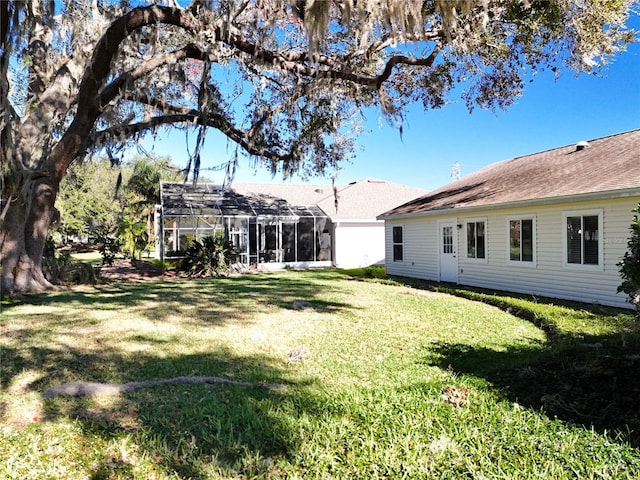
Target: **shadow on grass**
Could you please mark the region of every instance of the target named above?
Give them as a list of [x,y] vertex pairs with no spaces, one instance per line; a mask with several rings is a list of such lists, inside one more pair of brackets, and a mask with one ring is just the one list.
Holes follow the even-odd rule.
[[[76,420],[86,441],[92,438],[110,439],[130,436],[146,458],[152,459],[159,469],[182,478],[209,478],[217,472],[224,477],[274,476],[278,458],[293,457],[302,440],[293,419],[319,409],[320,400],[311,392],[311,379],[292,382],[287,361],[264,353],[243,357],[224,347],[202,348],[206,353],[172,354],[164,345],[181,339],[173,336],[158,338],[151,332],[123,331],[134,350],[127,351],[114,342],[95,345],[99,338],[86,338],[95,344],[84,345],[76,328],[85,328],[92,321],[76,317],[100,309],[108,318],[125,310],[157,323],[172,322],[177,314],[181,325],[204,326],[231,323],[243,326],[257,313],[275,308],[294,308],[294,302],[304,302],[304,308],[327,312],[353,307],[347,304],[321,300],[320,294],[333,287],[329,283],[335,276],[318,277],[316,272],[311,282],[303,275],[274,277],[270,275],[190,281],[112,284],[82,291],[71,291],[25,297],[20,305],[49,306],[31,322],[13,326],[8,316],[6,330],[7,346],[3,347],[0,374],[3,388],[13,388],[18,381],[22,393],[40,392],[65,382],[80,381],[121,383],[189,376],[212,376],[253,383],[257,386],[186,384],[155,386],[117,397],[106,407],[94,399],[59,397],[44,400],[44,413],[39,421],[48,422],[69,419]],[[91,478],[132,477],[132,461],[107,451],[93,454]],[[269,389],[259,385],[263,383],[284,385],[284,389]],[[24,373],[38,371],[37,378],[24,379]],[[47,322],[56,324],[55,336],[46,328]],[[8,405],[0,403],[0,411],[5,417]],[[138,344],[145,349],[136,351]]]
[[[429,356],[425,363],[486,379],[503,392],[509,400],[535,410],[542,410],[552,417],[593,428],[602,433],[615,434],[620,439],[639,449],[640,442],[640,356],[633,354],[615,356],[598,350],[593,347],[577,346],[559,352],[516,349],[498,352],[490,349],[456,344],[431,345]],[[505,368],[498,365],[510,365]]]
[[544,345],[529,347],[513,347],[499,351],[488,348],[456,343],[430,344],[423,360],[425,364],[452,369],[456,372],[485,379],[502,391],[508,399],[528,408],[544,411],[550,417],[596,429],[601,433],[612,435],[636,448],[640,448],[640,344],[640,332],[637,327],[620,325],[618,331],[604,335],[588,335],[581,333],[568,333],[558,328],[553,319],[547,318],[537,310],[512,300],[528,300],[540,304],[549,303],[574,309],[572,316],[586,324],[597,316],[610,319],[609,325],[616,324],[620,315],[624,316],[628,313],[620,309],[588,305],[554,299],[546,299],[428,282],[408,280],[405,284],[418,288],[447,293],[492,305],[534,324],[545,332],[547,339]]
[[[16,371],[3,370],[3,376],[31,368],[46,370],[47,374],[22,387],[23,391],[43,392],[49,387],[71,380],[124,383],[129,380],[161,379],[182,376],[212,376],[254,383],[254,387],[222,384],[172,384],[144,388],[122,396],[107,397],[107,403],[90,398],[56,397],[44,400],[44,414],[37,420],[41,423],[70,419],[75,421],[87,443],[93,438],[109,439],[130,437],[138,451],[169,475],[176,475],[180,478],[211,478],[212,468],[223,476],[269,476],[277,466],[274,459],[293,456],[302,441],[292,420],[305,413],[317,411],[320,400],[310,393],[311,380],[291,381],[286,363],[265,355],[235,356],[228,350],[220,349],[206,353],[163,357],[148,353],[137,353],[133,356],[110,350],[85,355],[80,347],[65,351],[32,347],[26,354],[10,349],[3,351],[3,359],[18,367]],[[116,474],[130,478],[135,460],[113,451],[92,453],[90,479],[115,478]],[[268,389],[263,384],[279,384],[282,388]],[[0,411],[5,412],[5,405],[0,405]]]
[[[298,272],[295,276],[264,274],[206,279],[153,281],[120,283],[116,282],[80,290],[64,291],[26,296],[21,302],[7,301],[2,305],[5,311],[23,304],[39,306],[58,307],[69,310],[93,308],[116,314],[123,308],[132,313],[140,314],[157,321],[166,321],[178,315],[182,317],[180,322],[191,322],[195,325],[248,321],[256,312],[265,311],[275,307],[296,309],[296,303],[304,302],[305,307],[324,313],[352,307],[347,304],[323,300],[318,297],[334,287],[336,275],[330,272]],[[76,319],[63,312],[58,314],[54,311],[45,313],[51,317],[51,321],[76,323]]]
[[[617,308],[483,289],[402,277],[390,277],[393,282],[421,289],[449,294],[489,304],[534,324],[546,334],[547,344],[531,348],[513,347],[504,351],[456,343],[430,344],[423,363],[454,369],[458,372],[484,378],[503,391],[510,400],[530,408],[544,411],[552,417],[593,428],[602,433],[614,433],[622,440],[640,449],[640,332],[637,321],[629,325],[632,312]],[[587,325],[597,317],[607,319],[608,325],[618,325],[617,331],[604,335],[571,334],[557,327],[557,319],[547,318],[543,310],[534,306],[547,304],[570,308],[572,319]],[[628,321],[620,321],[620,317],[625,317]]]

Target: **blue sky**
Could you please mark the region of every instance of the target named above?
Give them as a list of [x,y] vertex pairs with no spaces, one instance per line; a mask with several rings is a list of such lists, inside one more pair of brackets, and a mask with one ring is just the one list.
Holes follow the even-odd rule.
[[[493,112],[477,109],[470,114],[462,101],[447,105],[440,109],[425,111],[419,104],[408,111],[401,139],[398,130],[388,125],[374,113],[368,117],[358,142],[360,149],[353,160],[343,165],[337,176],[337,183],[344,184],[367,177],[372,177],[431,190],[450,182],[452,166],[457,161],[463,176],[494,162],[635,129],[640,128],[640,43],[635,43],[614,59],[599,76],[577,75],[571,71],[563,71],[559,79],[554,79],[552,72],[542,73],[526,86],[523,96],[506,111]],[[222,163],[229,158],[234,149],[221,135],[208,132],[203,158],[203,169]],[[187,165],[184,135],[177,135],[155,143],[152,150],[159,155],[169,155],[176,165]],[[266,169],[254,169],[247,159],[242,159],[235,177],[235,182],[284,182],[280,177],[273,178]],[[223,172],[203,171],[202,175],[216,182],[224,181]],[[312,183],[329,183],[330,178],[317,177],[307,180]],[[303,183],[300,178],[295,177],[284,183]],[[637,29],[640,25],[640,20],[637,16],[632,22]]]

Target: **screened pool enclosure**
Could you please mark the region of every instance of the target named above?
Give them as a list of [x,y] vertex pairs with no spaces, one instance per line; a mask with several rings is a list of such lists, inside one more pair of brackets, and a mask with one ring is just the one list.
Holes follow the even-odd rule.
[[260,194],[238,194],[230,187],[223,188],[219,185],[205,183],[196,185],[162,182],[161,187],[161,201],[156,218],[156,257],[163,259],[180,257],[183,251],[195,240],[200,240],[205,237],[221,234],[230,240],[237,254],[237,262],[249,266],[266,266],[289,265],[295,267],[330,266],[332,248],[331,221],[319,207],[314,205],[292,205],[282,199]]

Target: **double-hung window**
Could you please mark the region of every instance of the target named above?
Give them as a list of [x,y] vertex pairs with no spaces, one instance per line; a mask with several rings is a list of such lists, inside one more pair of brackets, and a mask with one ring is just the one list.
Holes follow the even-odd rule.
[[563,216],[564,222],[564,255],[565,265],[580,265],[598,267],[602,267],[603,261],[603,243],[602,220],[602,210],[593,210],[591,211],[565,212]]
[[512,262],[518,262],[522,264],[531,265],[535,263],[535,216],[523,216],[521,217],[513,217],[508,219],[509,251],[509,260]]
[[486,222],[483,218],[482,220],[469,220],[466,222],[467,244],[467,257],[477,259],[486,259]]
[[393,262],[403,262],[403,226],[394,226],[392,229],[393,251]]

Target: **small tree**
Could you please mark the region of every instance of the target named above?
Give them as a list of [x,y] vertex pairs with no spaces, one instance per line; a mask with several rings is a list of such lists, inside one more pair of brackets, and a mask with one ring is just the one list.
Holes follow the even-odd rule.
[[122,247],[129,257],[134,258],[147,248],[153,236],[153,221],[154,205],[159,203],[160,180],[179,181],[182,177],[178,168],[171,163],[170,157],[136,156],[129,162],[124,162],[116,168],[109,159],[103,158],[72,166],[62,182],[56,205],[61,214],[61,224],[58,230],[65,238],[76,237],[93,239],[100,249],[106,264],[111,264]]
[[119,199],[115,194],[119,175],[126,179],[132,174],[127,167],[113,168],[110,161],[104,157],[94,161],[89,161],[72,166],[61,183],[56,205],[60,213],[61,221],[58,230],[63,237],[67,239],[71,237],[84,238],[95,236],[98,229],[114,229],[118,216],[123,208]]
[[102,258],[102,265],[112,266],[116,259],[121,252],[122,248],[122,240],[117,235],[115,229],[115,225],[101,225],[94,231],[92,241],[97,248]]
[[[128,200],[129,213],[138,220],[142,219],[146,222],[145,245],[153,241],[154,231],[153,227],[155,210],[155,205],[160,204],[160,181],[179,181],[183,179],[183,175],[178,167],[172,164],[170,157],[136,156],[131,163],[132,173],[126,185],[126,189],[129,195]],[[138,236],[141,242],[142,238]]]
[[625,253],[622,261],[618,264],[623,281],[616,291],[626,293],[629,297],[629,301],[633,303],[636,307],[638,314],[640,314],[640,219],[640,204],[638,204],[634,210],[635,214],[630,228],[631,234],[627,244],[629,249]]
[[116,230],[117,237],[120,241],[124,252],[130,259],[135,260],[136,258],[140,259],[143,251],[147,249],[150,239],[147,230],[147,222],[144,216],[141,217],[137,212],[133,211],[129,208],[125,208],[117,223]]
[[137,156],[131,161],[132,174],[127,183],[127,189],[139,196],[144,204],[153,206],[160,203],[160,195],[159,190],[161,181],[179,181],[183,180],[183,175],[178,167],[172,164],[170,157],[156,157],[152,155],[145,156]]

